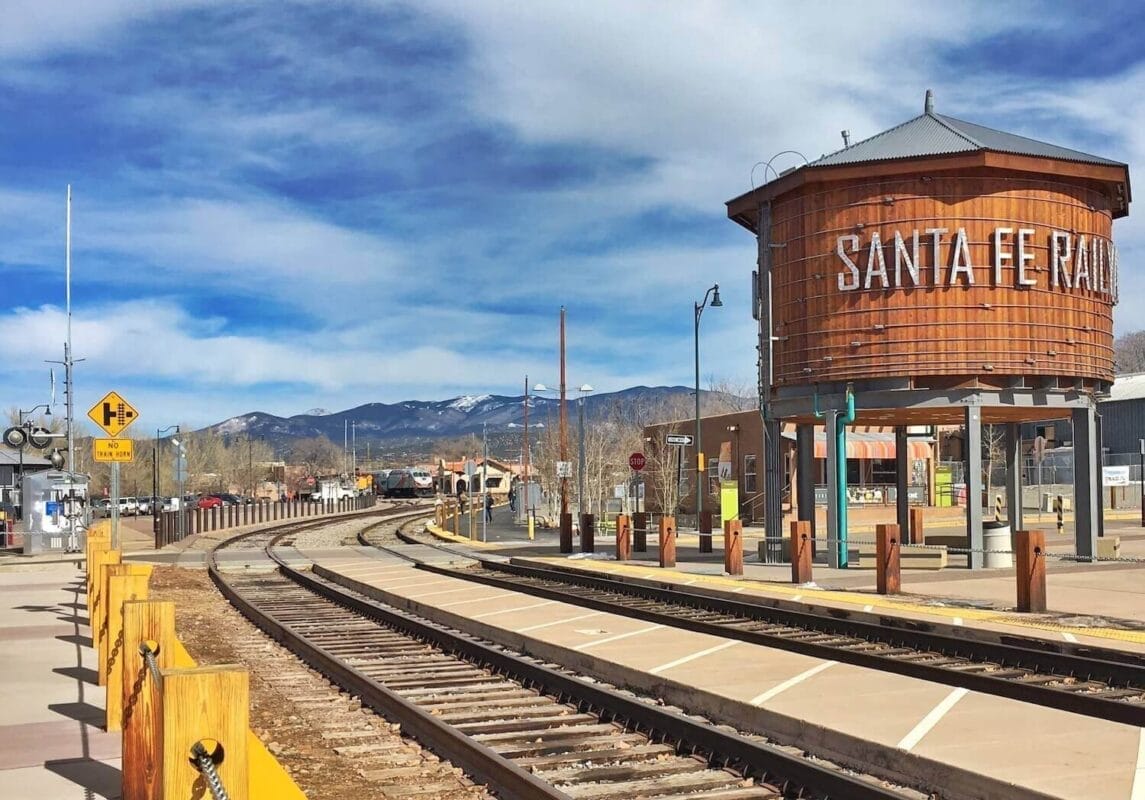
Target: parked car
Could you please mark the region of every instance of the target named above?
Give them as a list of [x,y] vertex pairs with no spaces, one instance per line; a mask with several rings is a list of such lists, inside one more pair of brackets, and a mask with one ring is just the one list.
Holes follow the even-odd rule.
[[204,509],[209,509],[215,507],[219,507],[223,505],[223,501],[218,496],[212,495],[205,495],[197,500],[197,508]]
[[101,498],[97,497],[92,499],[89,507],[93,518],[100,517],[110,517],[111,513],[110,498]]
[[118,505],[120,516],[135,516],[138,512],[138,503],[136,497],[120,497]]
[[137,515],[150,515],[152,512],[152,497],[139,497],[137,500]]
[[223,505],[232,506],[242,505],[245,501],[235,494],[227,493],[216,493],[212,496],[219,498]]

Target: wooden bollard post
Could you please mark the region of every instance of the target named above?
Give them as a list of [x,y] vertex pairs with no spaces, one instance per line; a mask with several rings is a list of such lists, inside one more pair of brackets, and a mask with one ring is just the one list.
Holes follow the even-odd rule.
[[100,640],[105,633],[106,619],[106,576],[107,568],[111,565],[121,563],[121,551],[110,549],[93,554],[93,567],[91,579],[89,621],[93,648],[98,648]]
[[633,552],[647,552],[648,515],[646,512],[635,512],[633,515]]
[[222,761],[215,764],[219,777],[231,800],[249,800],[249,774],[247,752],[247,732],[249,721],[249,676],[245,669],[233,664],[185,669],[162,670],[163,682],[161,702],[162,735],[161,798],[167,799],[196,797],[208,794],[203,788],[203,777],[190,759],[195,743],[210,740],[222,747]]
[[876,575],[877,593],[882,594],[898,594],[901,590],[900,557],[900,532],[898,524],[877,524],[876,529]]
[[724,571],[730,575],[743,575],[743,551],[742,520],[732,519],[724,522]]
[[628,561],[631,557],[631,539],[630,520],[628,516],[620,513],[616,518],[616,532],[615,553],[617,561]]
[[713,516],[711,511],[704,511],[699,514],[698,523],[698,553],[713,553],[712,535],[713,525]]
[[1041,613],[1046,611],[1045,534],[1042,530],[1015,531],[1015,552],[1017,587],[1017,607],[1019,611]]
[[[159,712],[159,691],[139,649],[140,643],[149,642],[156,653],[156,661],[161,670],[175,665],[174,647],[169,644],[175,640],[175,608],[173,602],[140,601],[124,603],[124,665],[121,684],[122,722],[122,763],[130,767],[123,770],[122,787],[124,800],[150,800],[159,795],[158,772],[160,765],[159,745],[161,736]],[[109,687],[108,697],[115,688]]]
[[659,565],[663,568],[672,568],[676,566],[676,521],[674,517],[666,516],[660,518],[659,527]]
[[560,516],[560,536],[559,541],[560,553],[564,554],[573,552],[572,522],[572,517],[571,513],[562,513]]
[[924,544],[924,525],[923,510],[919,508],[912,508],[909,512],[909,540],[910,544]]
[[458,503],[453,504],[453,527],[455,536],[460,536],[460,504]]
[[805,520],[790,522],[790,544],[792,584],[804,584],[811,583],[813,579],[812,565],[813,545],[811,538],[811,522]]
[[[99,685],[108,685],[109,666],[112,659],[118,657],[117,649],[122,645],[120,639],[122,628],[122,603],[133,594],[139,595],[134,599],[146,599],[147,583],[153,566],[142,564],[124,564],[120,562],[106,567],[104,571],[105,578],[101,589],[106,600],[103,604],[103,611],[100,622],[102,632],[98,646],[97,672]],[[121,579],[143,577],[142,583]]]
[[595,519],[593,514],[583,513],[579,515],[580,539],[580,548],[583,553],[593,553],[595,546]]
[[148,599],[151,565],[135,564],[122,564],[111,568],[108,597],[109,616],[106,663],[106,730],[110,732],[120,730],[122,725],[123,695],[121,689],[125,662],[136,657],[124,648],[124,608],[126,603],[134,601],[144,601]]
[[1064,512],[1064,503],[1062,495],[1058,494],[1056,497],[1054,503],[1054,509],[1056,513],[1056,521],[1057,533],[1059,536],[1063,534],[1064,522],[1063,516]]
[[97,567],[97,555],[110,551],[110,534],[102,534],[97,536],[90,535],[85,545],[86,551],[85,592],[89,622],[91,618],[95,576]]

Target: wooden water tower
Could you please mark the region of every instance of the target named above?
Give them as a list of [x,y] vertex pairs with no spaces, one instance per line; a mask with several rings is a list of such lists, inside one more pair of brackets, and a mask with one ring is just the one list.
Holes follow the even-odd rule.
[[[797,423],[799,518],[813,520],[812,427],[820,416],[828,427],[828,538],[844,542],[827,550],[846,564],[845,450],[836,454],[848,402],[854,403],[860,424],[895,426],[898,458],[897,517],[906,529],[906,428],[912,425],[964,425],[967,435],[968,533],[971,567],[982,563],[981,442],[983,424],[1005,424],[1010,523],[1021,529],[1019,422],[1072,417],[1074,436],[1077,555],[1093,557],[1100,528],[1100,434],[1095,416],[1096,397],[1107,393],[1114,376],[1112,312],[1118,298],[1118,258],[1112,235],[1113,220],[1127,215],[1130,197],[1128,165],[937,114],[929,91],[921,116],[798,168],[728,202],[728,217],[757,235],[760,398],[769,442],[777,442],[781,421]],[[781,480],[777,447],[766,447],[767,535],[779,553]]]

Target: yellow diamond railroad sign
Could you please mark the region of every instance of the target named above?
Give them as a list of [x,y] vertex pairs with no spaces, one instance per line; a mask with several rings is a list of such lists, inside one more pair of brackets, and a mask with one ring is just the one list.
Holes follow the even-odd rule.
[[93,455],[95,462],[133,462],[133,439],[93,439]]
[[138,412],[125,400],[114,391],[108,393],[105,397],[89,410],[88,415],[109,437],[116,437],[137,419]]

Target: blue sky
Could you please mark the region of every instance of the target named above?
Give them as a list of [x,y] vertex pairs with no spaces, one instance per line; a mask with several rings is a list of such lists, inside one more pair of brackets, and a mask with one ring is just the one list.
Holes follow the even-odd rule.
[[[0,28],[0,307],[0,406],[26,408],[49,399],[48,360],[60,360],[64,338],[64,201],[66,184],[73,184],[73,331],[77,411],[81,414],[108,390],[117,390],[141,411],[139,433],[175,423],[203,425],[256,409],[277,414],[479,393],[519,393],[527,372],[534,382],[557,383],[558,311],[567,306],[569,382],[612,392],[632,385],[692,384],[692,304],[716,281],[726,306],[703,314],[703,379],[754,386],[755,327],[747,300],[756,248],[750,235],[726,219],[723,202],[749,189],[752,165],[792,148],[811,158],[838,149],[843,127],[858,141],[919,114],[926,88],[934,89],[938,112],[1137,165],[1145,154],[1143,14],[1134,4],[633,2],[280,2],[14,0]],[[1145,215],[1135,207],[1114,227],[1122,262],[1118,333],[1145,327],[1145,273],[1140,269]]]

